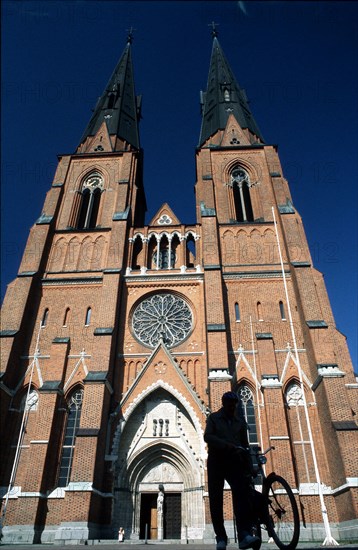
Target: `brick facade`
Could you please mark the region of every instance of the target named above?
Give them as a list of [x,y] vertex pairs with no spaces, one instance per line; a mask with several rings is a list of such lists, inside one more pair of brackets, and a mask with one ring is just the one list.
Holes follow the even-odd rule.
[[[43,213],[30,232],[17,279],[9,285],[2,311],[1,450],[3,505],[7,503],[3,533],[5,542],[79,542],[87,539],[114,538],[121,525],[130,539],[142,539],[148,495],[156,496],[160,484],[166,493],[180,495],[181,511],[176,520],[181,540],[213,540],[207,493],[206,448],[202,437],[207,413],[220,407],[222,393],[232,388],[254,409],[258,444],[277,448],[268,458],[267,470],[284,474],[296,493],[304,523],[301,540],[323,540],[325,535],[307,421],[300,392],[303,386],[325,502],[334,537],[342,541],[353,537],[353,523],[358,514],[356,466],[358,426],[354,416],[358,388],[343,335],[337,331],[322,276],[313,267],[300,215],[295,210],[275,147],[266,145],[229,115],[225,128],[219,128],[196,150],[196,221],[191,226],[182,225],[169,205],[164,203],[148,225],[144,224],[145,198],[142,184],[142,152],[123,137],[112,135],[104,122],[93,136],[88,134],[75,154],[61,157],[53,182],[44,203]],[[84,207],[85,187],[93,177],[100,181],[96,207],[96,224],[91,227],[77,227]],[[250,183],[245,200],[230,179],[235,168],[243,169]],[[13,487],[7,492],[23,418],[26,422]],[[230,492],[226,489],[224,503],[225,516],[230,536],[234,537]],[[252,219],[241,221],[235,219],[240,199],[252,212]],[[149,523],[152,539],[161,534],[160,516],[155,511]],[[285,294],[272,207],[275,213],[287,287]],[[79,423],[71,432],[75,439],[70,440],[68,422],[70,408]],[[69,475],[65,484],[58,483],[62,465]],[[68,446],[70,470],[65,468],[62,452]],[[32,404],[24,407],[30,382]],[[81,406],[71,401],[76,393],[81,396]]]

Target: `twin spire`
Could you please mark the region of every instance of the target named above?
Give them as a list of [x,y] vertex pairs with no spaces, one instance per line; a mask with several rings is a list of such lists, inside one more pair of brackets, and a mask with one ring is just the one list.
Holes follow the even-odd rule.
[[87,126],[81,139],[80,144],[84,143],[86,139],[95,136],[105,121],[109,136],[116,139],[112,141],[131,145],[135,149],[140,149],[139,132],[139,126],[141,102],[141,96],[136,96],[135,93],[132,58],[131,53],[131,45],[133,37],[132,28],[128,34],[126,47],[113,72],[102,95],[98,100],[92,116]]
[[264,141],[250,109],[245,91],[240,88],[224,55],[217,38],[218,34],[213,24],[213,44],[206,92],[201,92],[202,122],[199,144],[200,147],[212,136],[216,134],[219,130],[225,130],[227,121],[231,113],[235,118],[242,129],[246,129],[252,134],[255,141]]
[[[140,149],[139,132],[139,126],[141,102],[141,97],[135,95],[131,47],[133,36],[133,29],[131,28],[128,33],[127,42],[123,53],[102,95],[98,100],[92,116],[81,139],[80,146],[89,138],[93,138],[105,122],[109,136],[115,145],[114,150],[128,147],[128,144],[135,149]],[[216,26],[212,24],[213,44],[206,92],[201,92],[202,118],[199,146],[203,145],[210,137],[215,135],[219,130],[224,130],[230,114],[234,116],[242,129],[247,129],[256,141],[264,141],[249,107],[245,91],[239,87],[228,63],[218,42]]]

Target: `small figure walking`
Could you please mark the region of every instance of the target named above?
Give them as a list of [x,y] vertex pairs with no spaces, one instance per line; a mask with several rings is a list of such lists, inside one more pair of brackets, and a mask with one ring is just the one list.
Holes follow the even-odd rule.
[[118,540],[119,542],[123,542],[124,538],[124,531],[123,527],[120,527],[119,531],[118,532]]

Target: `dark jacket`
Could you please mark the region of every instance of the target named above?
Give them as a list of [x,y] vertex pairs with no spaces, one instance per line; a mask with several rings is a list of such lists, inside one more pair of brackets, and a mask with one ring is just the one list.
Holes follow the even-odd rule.
[[233,451],[234,447],[241,446],[247,448],[249,447],[247,432],[247,424],[243,417],[242,417],[237,414],[231,419],[226,415],[224,410],[222,407],[219,411],[212,413],[208,416],[204,435],[204,439],[208,446],[209,455],[224,456]]

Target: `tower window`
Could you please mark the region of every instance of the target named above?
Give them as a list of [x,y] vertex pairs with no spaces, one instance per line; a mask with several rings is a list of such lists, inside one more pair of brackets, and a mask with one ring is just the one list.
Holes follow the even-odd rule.
[[46,308],[43,315],[41,322],[41,327],[45,327],[46,326],[48,321],[49,310],[50,309]]
[[78,218],[77,229],[90,229],[96,227],[100,203],[101,193],[103,189],[103,179],[101,175],[97,173],[93,173],[85,179],[82,187],[81,196],[81,201]]
[[153,261],[157,269],[168,269],[174,268],[175,262],[175,252],[171,248],[168,238],[164,235],[157,244],[157,248],[154,252],[153,257]]
[[140,269],[141,265],[140,261],[141,259],[141,254],[143,250],[143,243],[142,239],[138,236],[135,240],[133,246],[132,263],[131,267],[133,268],[131,269]]
[[63,326],[66,327],[68,325],[70,314],[70,308],[66,308],[66,309],[63,322]]
[[172,250],[170,253],[170,259],[169,256],[169,250],[168,248],[164,248],[159,250],[159,261],[158,258],[157,250],[154,254],[153,259],[155,264],[161,269],[168,269],[169,267],[173,268],[175,263],[175,254]]
[[261,302],[257,302],[257,316],[259,321],[263,321],[262,306]]
[[279,304],[281,318],[282,320],[286,320],[285,310],[284,305],[282,301],[280,301]]
[[78,389],[73,393],[68,402],[68,407],[66,423],[60,465],[58,481],[58,487],[66,487],[69,482],[72,468],[76,437],[76,434],[80,424],[81,413],[83,397],[83,389]]
[[235,306],[235,318],[236,322],[240,322],[241,320],[240,315],[240,311],[238,303],[236,301]]
[[86,313],[85,322],[85,326],[89,326],[91,321],[91,315],[92,311],[90,307],[89,306]]
[[241,400],[243,412],[246,421],[248,426],[248,437],[250,445],[258,445],[258,439],[256,423],[255,414],[254,402],[254,398],[251,389],[246,384],[242,384],[239,388],[238,394]]
[[194,265],[196,255],[195,242],[193,235],[189,235],[186,240],[186,266],[190,268],[195,266]]
[[231,173],[229,186],[233,189],[233,195],[236,221],[243,222],[253,221],[253,213],[250,195],[250,182],[248,174],[240,167],[236,167]]
[[[252,392],[248,385],[244,384],[241,384],[238,393],[241,401],[242,411],[247,424],[248,429],[247,434],[250,447],[253,451],[251,454],[252,456],[254,467],[256,462],[255,448],[257,449],[260,444],[258,440],[258,436],[256,422],[254,399]],[[260,475],[254,480],[255,484],[260,484],[263,482]]]

